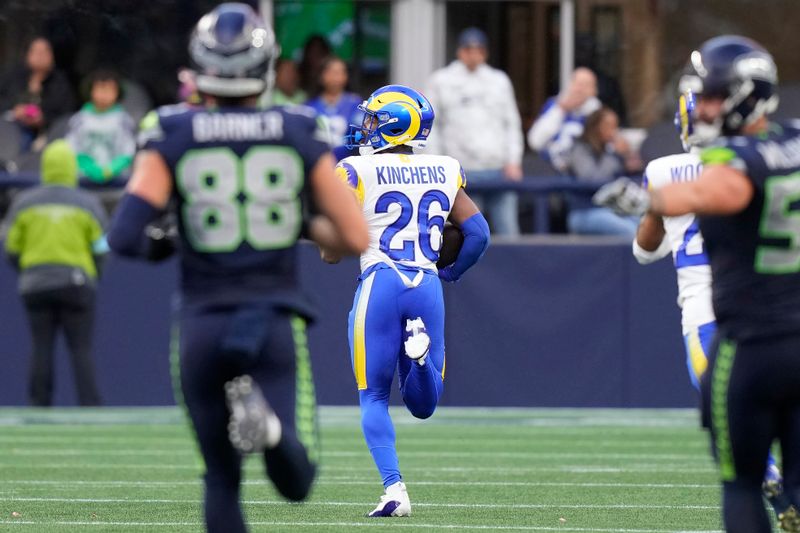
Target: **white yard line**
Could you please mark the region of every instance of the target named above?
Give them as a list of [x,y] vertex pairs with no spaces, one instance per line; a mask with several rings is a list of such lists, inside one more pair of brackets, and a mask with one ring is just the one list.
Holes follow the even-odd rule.
[[[413,485],[440,486],[504,486],[515,487],[519,486],[536,487],[597,487],[656,488],[682,488],[719,489],[719,483],[638,483],[616,482],[547,482],[525,481],[513,482],[495,481],[477,481],[471,480],[467,483],[460,481],[414,481]],[[111,480],[98,481],[78,480],[8,480],[0,479],[0,485],[64,485],[117,486],[199,486],[202,481],[164,481],[160,480],[152,481]],[[375,480],[364,480],[353,478],[332,478],[328,477],[318,480],[317,485],[375,485]],[[265,480],[248,480],[243,482],[244,485],[264,485]]]
[[[669,505],[647,504],[563,504],[559,503],[533,504],[518,503],[512,504],[454,503],[424,503],[414,502],[414,507],[466,509],[475,508],[500,509],[654,509],[677,510],[716,510],[721,507],[717,505]],[[147,499],[125,498],[66,498],[44,497],[16,497],[12,496],[4,500],[10,504],[17,502],[47,502],[70,503],[111,503],[176,504],[200,504],[203,500],[197,499]],[[296,505],[347,507],[371,507],[375,502],[349,502],[312,500],[304,504],[291,503],[284,500],[242,500],[242,504],[253,505],[275,505],[298,506]]]
[[[347,529],[357,527],[388,527],[393,528],[400,527],[413,528],[459,530],[498,530],[521,531],[543,531],[605,533],[723,533],[717,530],[688,530],[677,532],[673,530],[655,529],[588,528],[563,526],[517,526],[473,525],[427,524],[408,522],[397,520],[383,522],[376,520],[369,522],[297,522],[275,521],[254,521],[247,523],[251,526],[298,527],[341,527]],[[52,525],[148,527],[201,527],[205,525],[200,522],[127,522],[105,521],[50,521],[0,520],[0,524],[11,525]]]
[[[596,451],[592,452],[560,452],[524,451],[510,452],[478,450],[474,451],[445,451],[411,450],[409,446],[401,446],[399,450],[412,454],[416,457],[479,457],[484,458],[488,456],[495,458],[548,458],[557,459],[562,458],[585,459],[633,459],[656,460],[660,459],[680,461],[688,461],[693,460],[705,463],[710,460],[705,453],[691,452],[685,454],[652,452],[648,453],[629,453]],[[99,451],[91,449],[69,448],[40,449],[20,448],[7,449],[2,453],[15,456],[37,456],[52,457],[75,456],[90,456],[95,457],[99,455],[116,456],[191,456],[194,451],[188,448],[177,450],[145,449],[116,449]],[[367,451],[331,450],[323,450],[322,457],[363,457],[367,455]]]
[[[688,467],[684,464],[640,465],[627,464],[622,467],[595,465],[563,465],[551,467],[461,467],[409,466],[403,468],[403,472],[468,474],[473,473],[496,473],[500,475],[532,473],[569,473],[576,474],[631,473],[676,473],[706,475],[719,471],[711,463],[709,458],[709,466]],[[0,468],[39,469],[113,470],[118,469],[181,470],[193,470],[202,469],[202,462],[198,457],[198,462],[193,464],[135,463],[93,463],[87,464],[41,463],[21,464],[17,462],[0,462]],[[327,477],[327,472],[358,472],[371,473],[375,471],[375,466],[339,466],[326,464],[321,467],[322,475]],[[262,470],[263,466],[258,460],[247,462],[247,469]]]

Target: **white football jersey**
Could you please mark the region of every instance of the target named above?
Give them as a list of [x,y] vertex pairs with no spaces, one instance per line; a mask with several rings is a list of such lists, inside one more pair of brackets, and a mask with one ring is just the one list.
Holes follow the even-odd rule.
[[[678,216],[663,216],[665,235],[671,246],[673,259],[677,272],[679,293],[678,303],[682,310],[682,324],[684,335],[693,328],[715,320],[712,306],[711,273],[703,239],[696,218],[693,214]],[[645,169],[645,184],[648,189],[659,188],[669,184],[696,180],[703,169],[699,156],[689,153],[661,157],[650,162]]]
[[436,272],[436,263],[441,245],[442,228],[447,219],[459,188],[465,187],[464,173],[458,161],[448,156],[417,154],[378,153],[373,155],[347,157],[337,164],[337,175],[353,187],[362,206],[364,216],[367,222],[370,236],[370,246],[361,256],[361,268],[362,272],[374,264],[391,261],[397,264],[430,270]]

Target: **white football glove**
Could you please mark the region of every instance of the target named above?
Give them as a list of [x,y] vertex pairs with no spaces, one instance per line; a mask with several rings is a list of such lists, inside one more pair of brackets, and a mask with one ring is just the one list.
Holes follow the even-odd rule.
[[593,203],[599,206],[608,207],[618,214],[623,216],[632,215],[642,215],[647,212],[650,206],[650,196],[648,191],[629,179],[624,177],[615,180],[601,187],[594,195],[592,199]]

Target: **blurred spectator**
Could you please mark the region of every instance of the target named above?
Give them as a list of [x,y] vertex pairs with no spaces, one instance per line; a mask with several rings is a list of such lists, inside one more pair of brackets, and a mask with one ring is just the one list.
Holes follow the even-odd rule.
[[320,71],[317,90],[314,97],[305,103],[329,120],[331,136],[335,145],[342,145],[350,123],[361,123],[361,112],[356,108],[364,101],[359,95],[346,91],[348,80],[347,66],[343,60],[333,55],[324,61]]
[[177,78],[179,82],[178,95],[178,100],[193,106],[198,106],[202,105],[202,99],[198,90],[197,89],[194,74],[192,70],[187,68],[182,68],[178,70]]
[[[624,139],[620,136],[618,118],[615,112],[607,107],[602,107],[587,117],[583,134],[574,144],[566,157],[567,171],[579,182],[601,185],[627,173],[641,170],[641,164]],[[567,219],[568,228],[571,233],[622,235],[634,238],[639,221],[636,217],[620,217],[609,209],[593,206],[589,195],[571,194],[568,198],[569,211]]]
[[122,95],[121,85],[116,74],[108,70],[98,70],[89,77],[87,87],[89,98],[80,111],[71,118],[66,139],[76,153],[80,175],[96,183],[106,183],[127,172],[132,162],[136,147],[135,138],[136,127],[133,120],[118,102]]
[[302,104],[308,99],[307,94],[304,90],[300,88],[300,78],[297,64],[291,60],[282,58],[277,61],[275,75],[275,84],[271,91],[267,92],[261,100],[262,107],[269,107],[275,105]]
[[47,146],[42,155],[42,186],[29,189],[17,195],[8,213],[5,225],[9,228],[5,244],[6,253],[13,266],[20,272],[18,287],[26,308],[31,328],[33,352],[29,387],[30,401],[34,406],[48,406],[52,404],[53,380],[53,361],[56,333],[63,329],[71,355],[80,405],[98,405],[100,400],[95,383],[91,354],[95,291],[99,259],[107,248],[104,237],[106,215],[96,198],[89,193],[76,189],[77,177],[76,157],[66,140],[57,140]]
[[567,165],[565,157],[570,150],[574,142],[583,132],[586,117],[601,107],[601,103],[597,96],[597,82],[595,74],[587,68],[581,67],[574,70],[569,86],[558,95],[548,98],[543,106],[539,116],[527,133],[529,147],[538,152],[558,170],[564,172]]
[[7,73],[0,84],[0,108],[7,112],[10,119],[15,121],[22,131],[20,150],[25,151],[29,150],[37,136],[45,132],[48,125],[61,116],[71,113],[76,105],[73,91],[65,74],[55,67],[53,52],[50,42],[45,37],[36,37],[31,42],[27,50],[24,64],[17,66]]
[[319,34],[309,36],[305,43],[301,60],[299,65],[300,83],[301,88],[308,94],[312,94],[317,90],[319,75],[322,66],[326,59],[333,54],[333,50],[325,37]]
[[[486,33],[477,28],[467,28],[458,37],[457,59],[431,75],[425,95],[432,103],[436,117],[426,151],[430,153],[449,155],[459,160],[464,168],[468,182],[511,180],[518,181],[522,179],[521,163],[523,150],[521,123],[511,82],[505,73],[486,64],[488,54]],[[484,205],[494,232],[499,235],[519,235],[517,199],[516,193],[508,192],[479,195],[471,192],[470,196]]]

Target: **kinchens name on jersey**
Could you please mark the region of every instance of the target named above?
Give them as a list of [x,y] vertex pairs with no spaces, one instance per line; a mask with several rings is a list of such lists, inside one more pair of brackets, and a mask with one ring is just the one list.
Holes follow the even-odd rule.
[[[669,244],[677,274],[679,292],[678,303],[682,310],[682,326],[685,333],[693,328],[714,321],[711,292],[711,271],[704,241],[694,214],[663,218],[665,237]],[[657,189],[673,183],[687,182],[697,180],[702,171],[702,164],[698,155],[690,153],[682,153],[659,158],[649,163],[645,170],[644,185],[649,189]]]
[[465,175],[458,161],[448,156],[413,154],[380,153],[376,155],[347,157],[337,165],[337,175],[352,187],[362,207],[370,232],[370,247],[361,257],[361,272],[374,265],[392,260],[398,265],[435,271],[441,243],[442,232],[459,188],[466,187]]

